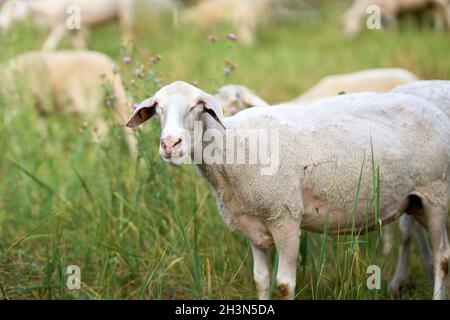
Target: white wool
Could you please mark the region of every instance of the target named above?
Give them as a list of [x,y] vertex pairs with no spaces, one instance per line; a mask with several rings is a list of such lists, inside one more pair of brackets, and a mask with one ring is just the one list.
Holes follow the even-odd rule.
[[[423,205],[423,214],[412,215],[427,225],[434,248],[435,288],[433,298],[443,298],[442,286],[450,281],[445,271],[450,259],[450,249],[443,226],[446,220],[450,188],[450,124],[446,115],[432,103],[412,95],[396,93],[358,93],[326,98],[299,107],[295,105],[281,105],[246,109],[230,117],[223,117],[213,97],[180,80],[160,89],[153,97],[144,101],[129,120],[128,125],[134,127],[149,119],[152,115],[164,112],[163,123],[164,137],[171,137],[188,156],[187,142],[178,138],[179,132],[190,131],[195,117],[200,117],[205,130],[212,129],[221,131],[225,136],[233,133],[234,129],[255,129],[279,132],[279,156],[277,170],[271,175],[262,175],[263,164],[196,164],[215,192],[218,208],[226,224],[242,233],[251,240],[255,263],[254,272],[260,298],[267,299],[270,279],[268,260],[269,250],[274,243],[280,248],[277,282],[283,298],[290,298],[294,296],[299,227],[316,232],[327,231],[332,234],[349,232],[354,228],[362,231],[375,228],[377,219],[383,224],[387,224],[413,208],[409,197],[418,197]],[[373,168],[380,172],[379,216],[375,217],[373,207],[366,211],[374,196]],[[203,147],[214,145],[224,154],[229,150],[218,141],[209,142],[203,141]],[[251,151],[246,143],[234,145],[240,155]],[[208,106],[208,110],[198,111],[201,106]],[[360,200],[355,204],[356,193]],[[211,117],[211,109],[216,115]]]

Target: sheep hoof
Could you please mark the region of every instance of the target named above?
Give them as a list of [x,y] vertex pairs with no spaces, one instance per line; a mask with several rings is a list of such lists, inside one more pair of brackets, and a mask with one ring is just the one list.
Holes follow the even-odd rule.
[[388,287],[388,296],[392,298],[399,299],[400,297],[400,284],[396,281],[391,281],[391,282]]
[[284,300],[289,300],[293,299],[293,295],[291,289],[290,289],[288,284],[282,283],[278,285],[279,295],[280,293],[280,298]]

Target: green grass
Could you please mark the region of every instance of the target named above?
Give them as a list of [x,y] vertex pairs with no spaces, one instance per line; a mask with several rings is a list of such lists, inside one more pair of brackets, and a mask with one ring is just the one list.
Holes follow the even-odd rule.
[[[100,143],[95,140],[90,126],[83,129],[83,120],[52,115],[42,124],[25,91],[19,97],[0,100],[0,296],[16,299],[236,299],[256,297],[252,276],[251,251],[247,239],[226,227],[218,214],[213,196],[205,182],[188,165],[176,168],[165,165],[158,155],[159,124],[153,121],[138,133],[142,162],[131,161],[124,145],[119,124],[113,124],[110,136]],[[212,91],[225,83],[240,83],[249,86],[270,102],[282,101],[295,97],[325,75],[377,67],[405,67],[423,78],[450,78],[450,35],[408,25],[400,32],[388,30],[367,32],[353,41],[344,40],[338,27],[343,6],[331,6],[326,11],[282,22],[266,22],[258,28],[256,44],[249,49],[225,39],[227,33],[235,31],[225,26],[208,32],[190,28],[173,27],[169,18],[140,19],[136,25],[137,42],[132,64],[128,67],[119,61],[125,52],[118,40],[118,27],[112,24],[92,30],[88,48],[102,51],[118,61],[128,90],[136,101],[151,95],[159,85],[152,80],[161,78],[165,82],[181,79],[197,82],[201,88]],[[385,257],[380,252],[376,235],[331,236],[302,232],[296,299],[385,299],[387,282],[393,274],[396,260],[396,250]],[[47,34],[23,23],[15,27],[10,37],[0,37],[0,62],[28,50],[39,49]],[[405,288],[402,298],[415,299],[431,298],[431,289],[421,268],[419,256],[414,252],[412,259],[413,284]],[[145,79],[134,79],[132,73],[137,60],[145,61],[153,54],[160,54],[163,58]],[[382,290],[372,291],[366,288],[366,267],[372,263],[383,267]],[[82,286],[80,291],[67,291],[65,269],[70,265],[80,265]],[[223,73],[226,57],[239,64],[238,68],[227,78]],[[375,190],[380,188],[375,162],[372,168]],[[220,40],[213,44],[206,39],[211,32]],[[376,193],[370,206],[377,206]]]

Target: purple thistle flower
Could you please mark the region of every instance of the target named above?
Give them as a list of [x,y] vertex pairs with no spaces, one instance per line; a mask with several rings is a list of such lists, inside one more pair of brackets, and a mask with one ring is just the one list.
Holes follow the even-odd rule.
[[227,35],[227,37],[229,40],[233,40],[233,41],[237,40],[237,38],[236,34],[232,33],[231,33]]
[[129,64],[131,61],[132,60],[131,57],[127,56],[126,56],[124,57],[123,57],[122,61],[127,64]]
[[225,75],[229,75],[231,72],[232,71],[231,68],[227,67],[225,67],[224,70],[223,69]]

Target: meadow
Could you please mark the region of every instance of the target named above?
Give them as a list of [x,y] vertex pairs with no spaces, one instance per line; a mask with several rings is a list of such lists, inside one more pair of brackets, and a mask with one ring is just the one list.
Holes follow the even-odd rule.
[[[111,131],[107,138],[99,141],[90,123],[71,117],[52,115],[41,121],[25,89],[16,97],[0,97],[0,298],[17,299],[253,299],[257,295],[252,278],[252,261],[250,243],[241,235],[228,229],[219,217],[213,194],[204,180],[199,177],[192,166],[170,167],[158,156],[159,123],[152,121],[135,133],[139,139],[139,161],[130,158],[121,134],[121,125],[111,121]],[[407,19],[400,30],[367,30],[355,40],[344,39],[338,22],[349,1],[327,5],[323,10],[296,14],[285,19],[265,21],[258,27],[256,44],[251,47],[244,47],[225,36],[236,31],[228,26],[206,32],[198,29],[175,26],[170,16],[136,17],[136,47],[132,51],[119,42],[118,25],[110,24],[91,31],[88,48],[106,53],[115,60],[133,101],[138,102],[151,95],[161,84],[180,79],[194,83],[211,93],[227,82],[247,85],[268,101],[275,102],[294,98],[326,75],[379,67],[403,67],[426,79],[450,79],[450,34],[416,26]],[[302,231],[296,299],[389,299],[386,288],[394,272],[397,255],[396,246],[386,257],[381,251],[379,235],[330,236]],[[22,52],[39,49],[47,33],[26,23],[15,25],[10,35],[0,37],[0,63]],[[402,290],[402,299],[430,299],[432,288],[423,271],[415,245],[411,261],[411,283]],[[379,265],[382,271],[382,289],[370,291],[366,285],[368,265]],[[69,290],[66,286],[68,265],[79,265],[81,272],[81,290]],[[230,74],[223,69],[231,65],[238,65]],[[124,55],[132,58],[128,65],[122,61]],[[218,41],[211,41],[207,35],[214,35]],[[273,265],[278,262],[274,252]],[[65,41],[62,48],[71,47]],[[141,72],[135,73],[142,63]]]

